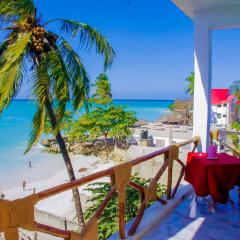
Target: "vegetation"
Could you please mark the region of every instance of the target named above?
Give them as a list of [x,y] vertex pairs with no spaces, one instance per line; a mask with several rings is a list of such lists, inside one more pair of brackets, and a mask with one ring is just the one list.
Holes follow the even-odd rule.
[[[172,111],[176,111],[174,110],[178,109],[182,111],[184,110],[185,111],[186,109],[191,110],[192,106],[189,106],[193,104],[189,104],[190,102],[191,101],[176,100],[174,103],[169,106],[169,109]],[[194,72],[192,72],[185,80],[187,81],[187,85],[185,89],[185,93],[188,94],[190,94],[192,97],[194,94]]]
[[73,123],[71,129],[68,133],[70,140],[74,140],[76,141],[83,140],[81,141],[96,139],[102,136],[108,137],[108,136],[113,138],[116,140],[125,140],[127,136],[131,135],[130,127],[132,127],[137,120],[134,112],[130,111],[125,111],[123,107],[119,106],[110,105],[106,107],[98,107],[91,111],[83,115],[77,120]]
[[238,122],[234,122],[234,124],[233,122],[231,126],[232,128],[233,129],[237,131],[240,131],[240,123]]
[[194,94],[194,72],[192,72],[185,80],[187,81],[187,85],[185,89],[185,93],[190,94],[192,97]]
[[78,142],[79,141],[94,140],[100,137],[105,136],[105,140],[109,137],[119,141],[125,141],[126,139],[131,133],[130,127],[133,127],[136,121],[135,113],[131,111],[127,111],[121,106],[117,106],[113,104],[111,88],[108,78],[105,74],[101,74],[98,78],[95,84],[95,91],[91,97],[89,101],[93,104],[89,110],[78,118],[74,120],[71,113],[65,114],[62,123],[61,127],[63,132],[68,136],[70,141]]
[[240,80],[236,80],[238,81],[234,81],[230,87],[229,89],[230,89],[231,94],[235,95],[239,101],[240,99]]
[[95,92],[92,97],[92,101],[96,104],[104,105],[108,104],[112,102],[112,98],[111,87],[110,83],[106,74],[100,74],[94,86],[95,86]]
[[[229,135],[230,138],[234,147],[238,150],[240,150],[240,140],[238,135]],[[240,131],[240,123],[238,122],[234,122],[234,124],[233,122],[231,126],[232,128],[233,129],[237,131]]]
[[[66,111],[59,126],[63,133],[68,137],[70,141],[78,142],[95,140],[100,137],[105,136],[105,140],[109,137],[119,141],[125,141],[126,139],[131,133],[130,127],[133,127],[137,120],[135,116],[135,112],[130,111],[126,111],[123,106],[117,106],[113,104],[112,96],[111,91],[111,86],[107,77],[105,74],[101,74],[98,78],[95,84],[95,91],[89,100],[92,103],[90,109],[83,114],[78,118],[70,111]],[[51,123],[48,117],[45,122],[45,134],[53,134]]]
[[[193,71],[186,79],[187,83],[187,85],[185,89],[185,93],[190,94],[192,97],[194,94],[194,79],[195,75]],[[240,80],[237,80],[235,81],[231,84],[229,88],[230,92],[230,94],[232,94],[236,96],[239,101],[240,99]]]
[[[33,121],[33,129],[31,134],[26,152],[28,152],[31,148],[39,139],[44,130],[45,125],[45,121],[48,117],[55,136],[67,168],[70,181],[75,180],[75,174],[63,139],[60,130],[61,122],[64,116],[66,105],[70,98],[72,99],[73,109],[76,110],[84,104],[89,92],[90,84],[89,77],[83,64],[80,58],[65,37],[66,36],[72,39],[78,39],[80,46],[84,49],[89,50],[93,48],[104,57],[104,66],[105,70],[112,64],[115,54],[107,39],[96,30],[87,24],[65,19],[56,19],[48,21],[44,23],[38,13],[33,0],[0,0],[0,17],[1,31],[6,35],[0,44],[0,113],[7,107],[11,100],[17,93],[21,86],[27,71],[31,78],[31,83],[32,97],[35,99],[37,108]],[[83,228],[84,222],[79,193],[77,189],[73,189],[73,194],[79,222]],[[49,25],[54,22],[60,26],[60,35],[50,30]]]
[[175,106],[175,102],[169,105],[169,109],[172,111],[174,111]]
[[[98,223],[99,233],[99,239],[106,239],[118,230],[118,200],[116,192],[113,197],[105,209]],[[111,184],[107,182],[98,182],[96,183],[89,184],[86,190],[91,193],[91,198],[88,200],[89,206],[85,213],[85,220],[89,220],[91,217],[97,210],[101,203],[104,199],[111,189]],[[139,195],[138,191],[130,187],[127,187],[126,192],[126,207],[125,216],[126,222],[131,221],[137,214],[140,206]],[[146,186],[150,183],[150,179],[145,179],[141,178],[137,175],[132,176],[132,181],[142,186]],[[157,193],[159,197],[166,193],[166,187],[159,184],[158,187]],[[151,202],[148,204],[150,205],[153,203]]]
[[240,151],[240,141],[238,135],[230,135],[230,138],[234,147],[234,148],[238,150],[239,149]]
[[[67,135],[72,128],[72,126],[74,119],[74,113],[71,111],[68,110],[65,112],[60,124],[59,125],[59,129],[63,134]],[[50,134],[54,135],[54,132],[51,125],[51,121],[47,115],[46,116],[44,128],[44,133],[48,135]]]

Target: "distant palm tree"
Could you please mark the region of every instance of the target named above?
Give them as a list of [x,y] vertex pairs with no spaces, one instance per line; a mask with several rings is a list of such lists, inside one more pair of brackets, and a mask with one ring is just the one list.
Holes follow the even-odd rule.
[[110,83],[106,74],[100,74],[98,77],[96,82],[94,86],[96,87],[94,95],[93,93],[93,98],[94,102],[98,104],[102,104],[104,105],[109,103],[112,102],[111,84]]
[[237,81],[234,81],[231,85],[229,89],[231,94],[235,95],[239,101],[240,99],[240,80],[235,80]]
[[188,85],[187,86],[185,89],[185,93],[190,94],[192,97],[194,94],[194,75],[195,77],[194,72],[192,72],[186,79]]
[[[0,17],[1,31],[6,34],[0,45],[0,114],[6,106],[7,107],[11,100],[18,92],[21,87],[26,72],[30,73],[32,94],[37,104],[37,109],[33,121],[33,128],[26,153],[36,143],[44,130],[45,118],[46,115],[50,118],[53,131],[60,148],[68,173],[71,182],[76,179],[69,155],[66,148],[65,143],[59,129],[60,124],[65,112],[67,102],[71,98],[75,110],[82,106],[88,94],[90,85],[89,77],[79,56],[64,37],[55,33],[48,27],[50,23],[55,22],[60,24],[60,33],[65,34],[69,37],[73,38],[78,37],[80,46],[88,50],[94,47],[98,53],[104,56],[105,69],[111,65],[115,54],[112,48],[106,39],[97,31],[90,26],[79,22],[63,19],[56,19],[43,23],[37,12],[33,0],[0,0]],[[74,188],[73,193],[79,223],[81,228],[84,226],[84,222],[79,192]]]

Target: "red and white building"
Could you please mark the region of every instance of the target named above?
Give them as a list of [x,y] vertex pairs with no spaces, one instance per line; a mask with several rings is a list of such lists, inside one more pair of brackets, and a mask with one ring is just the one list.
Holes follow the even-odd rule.
[[236,105],[237,107],[237,99],[235,95],[233,95],[229,94],[229,89],[212,89],[211,100],[211,107],[212,111],[211,118],[211,123],[212,125],[216,125],[224,127],[227,126],[233,122],[237,120]]

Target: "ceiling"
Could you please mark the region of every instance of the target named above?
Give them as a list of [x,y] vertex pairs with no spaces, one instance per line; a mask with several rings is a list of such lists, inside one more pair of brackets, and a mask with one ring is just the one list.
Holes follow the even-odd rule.
[[212,11],[220,9],[221,10],[227,8],[229,9],[230,8],[234,9],[239,8],[239,12],[240,10],[240,0],[170,0],[179,7],[185,14],[191,18],[193,18],[195,14],[201,12],[205,12]]

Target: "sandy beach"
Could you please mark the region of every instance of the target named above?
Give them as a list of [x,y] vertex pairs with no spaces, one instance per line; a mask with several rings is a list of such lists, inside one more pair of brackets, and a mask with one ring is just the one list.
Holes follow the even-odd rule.
[[[13,170],[1,175],[0,180],[1,191],[5,194],[5,199],[9,199],[11,200],[23,197],[32,194],[34,190],[37,192],[50,188],[69,181],[66,169],[65,168],[64,163],[59,154],[51,154],[52,156],[51,160],[45,161],[43,160],[41,164],[37,166],[33,166],[32,168],[24,167]],[[40,202],[36,205],[36,209],[61,217],[64,217],[70,220],[73,220],[75,213],[75,209],[71,191],[67,191]],[[92,156],[72,155],[71,158],[77,179],[90,174],[113,166],[113,163],[102,163],[99,158]],[[82,190],[87,186],[79,187],[81,194],[83,204],[86,200],[88,193]],[[49,153],[40,153],[44,159],[44,156],[49,158]],[[24,191],[21,183],[26,180],[26,186]],[[78,170],[85,167],[86,171],[80,172]]]

